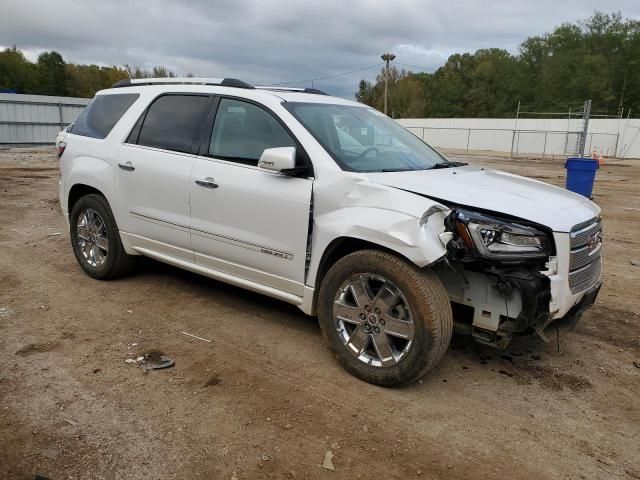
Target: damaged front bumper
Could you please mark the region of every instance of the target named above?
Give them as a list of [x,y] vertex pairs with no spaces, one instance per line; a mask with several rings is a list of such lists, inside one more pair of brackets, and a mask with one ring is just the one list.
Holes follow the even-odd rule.
[[562,334],[572,329],[578,322],[582,313],[593,305],[601,285],[600,281],[586,291],[565,299],[575,301],[569,309],[563,312],[559,310],[549,311],[556,297],[566,295],[564,289],[554,276],[549,277],[540,272],[525,267],[504,269],[494,268],[481,272],[466,270],[459,273],[444,262],[435,269],[448,292],[454,314],[454,325],[456,332],[471,336],[480,343],[499,348],[506,348],[515,336],[537,335],[546,342],[555,338],[558,332]]
[[582,299],[567,312],[563,317],[555,318],[549,315],[546,321],[536,323],[533,327],[535,331],[543,341],[548,342],[555,338],[556,335],[561,335],[573,329],[579,321],[583,312],[587,310],[593,306],[600,290],[602,284],[599,280],[597,284],[583,294]]

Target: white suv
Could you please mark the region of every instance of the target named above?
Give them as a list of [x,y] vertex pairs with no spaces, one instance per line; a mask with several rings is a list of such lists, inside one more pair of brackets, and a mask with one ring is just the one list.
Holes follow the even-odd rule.
[[553,186],[514,175],[451,162],[390,118],[364,105],[326,95],[319,91],[255,87],[241,81],[190,78],[126,80],[98,93],[70,129],[59,137],[61,206],[69,221],[72,246],[79,264],[92,278],[111,279],[129,270],[134,255],[143,255],[294,304],[307,314],[318,316],[321,329],[334,355],[350,373],[384,387],[414,381],[436,365],[448,348],[453,329],[482,343],[504,348],[515,335],[536,333],[545,340],[550,333],[571,328],[594,301],[601,283],[601,236],[600,209],[588,199]]

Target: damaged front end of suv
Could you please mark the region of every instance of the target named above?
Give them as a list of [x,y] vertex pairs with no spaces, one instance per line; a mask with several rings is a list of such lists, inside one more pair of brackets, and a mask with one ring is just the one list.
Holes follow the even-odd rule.
[[460,207],[453,207],[445,222],[445,228],[451,235],[451,239],[447,244],[447,261],[438,268],[438,273],[448,291],[454,314],[456,332],[472,336],[478,342],[498,348],[505,348],[514,336],[538,333],[543,340],[548,340],[545,331],[553,320],[550,310],[551,288],[548,273],[552,270],[556,255],[553,233],[547,228],[518,219],[502,217],[489,213],[479,212]]

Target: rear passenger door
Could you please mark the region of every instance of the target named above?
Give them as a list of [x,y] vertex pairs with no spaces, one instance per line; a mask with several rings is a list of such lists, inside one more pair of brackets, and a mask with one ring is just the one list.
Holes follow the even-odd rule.
[[[202,142],[201,155],[195,161],[190,181],[191,201],[191,231],[196,263],[238,277],[293,294],[301,296],[303,291],[313,177],[308,158],[294,137],[272,112],[260,105],[240,99],[219,98],[211,135]],[[258,159],[266,148],[296,146],[299,166],[309,167],[304,175],[297,177],[257,168]]]
[[189,232],[190,209],[189,204],[189,179],[199,145],[200,131],[212,98],[206,95],[176,94],[165,94],[156,98],[138,121],[119,153],[116,183],[123,221],[120,226],[123,235],[127,237],[134,247],[192,262],[194,261]]

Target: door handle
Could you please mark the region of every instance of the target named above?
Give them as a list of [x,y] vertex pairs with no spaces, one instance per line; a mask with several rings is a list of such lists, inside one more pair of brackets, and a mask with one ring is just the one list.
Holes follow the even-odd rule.
[[203,187],[213,189],[218,188],[219,185],[215,181],[212,177],[207,177],[204,179],[197,179],[196,178],[195,183]]
[[124,162],[118,163],[118,167],[123,170],[128,171],[133,171],[136,169],[130,161],[126,161],[128,162]]

